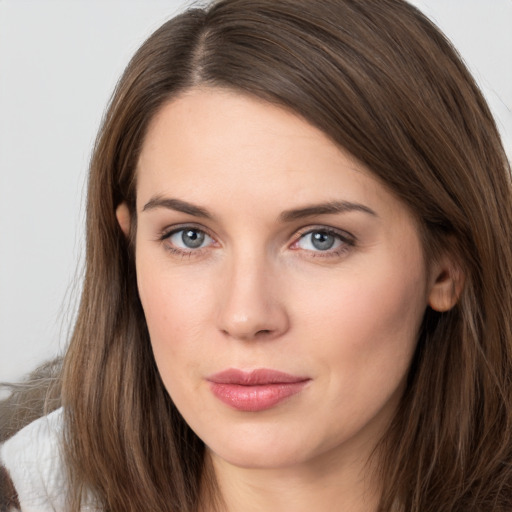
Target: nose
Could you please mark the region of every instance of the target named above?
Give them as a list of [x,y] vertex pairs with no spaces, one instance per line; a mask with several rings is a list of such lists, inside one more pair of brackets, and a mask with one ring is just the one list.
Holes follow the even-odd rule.
[[237,261],[231,262],[229,270],[223,276],[219,298],[218,327],[224,335],[239,340],[274,339],[284,334],[289,328],[289,318],[276,277],[276,271],[262,259],[253,258],[241,258]]

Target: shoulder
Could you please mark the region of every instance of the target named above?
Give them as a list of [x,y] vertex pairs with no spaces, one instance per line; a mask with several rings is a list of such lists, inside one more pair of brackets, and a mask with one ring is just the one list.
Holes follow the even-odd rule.
[[66,494],[66,476],[62,454],[62,408],[31,423],[5,442],[0,447],[0,462],[2,478],[1,497],[2,511],[21,510],[37,510],[41,512],[53,510],[65,511],[64,502]]

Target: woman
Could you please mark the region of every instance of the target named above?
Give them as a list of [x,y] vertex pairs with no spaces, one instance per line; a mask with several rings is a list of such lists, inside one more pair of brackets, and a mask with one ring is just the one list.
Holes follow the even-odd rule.
[[439,31],[415,9],[402,0],[225,0],[182,14],[158,29],[136,54],[119,83],[98,138],[91,166],[88,197],[86,278],[78,319],[62,371],[62,408],[28,426],[5,443],[0,454],[25,510],[98,510],[241,511],[245,510],[462,511],[511,510],[511,345],[512,206],[509,168],[492,116],[470,75]]

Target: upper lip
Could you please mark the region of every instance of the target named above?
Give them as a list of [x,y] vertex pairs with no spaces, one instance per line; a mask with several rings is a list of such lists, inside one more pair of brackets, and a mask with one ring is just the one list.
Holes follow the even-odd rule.
[[295,383],[310,380],[308,377],[292,375],[284,372],[264,368],[247,371],[231,368],[212,375],[207,378],[208,381],[219,384],[229,384],[251,386],[270,384],[280,384]]

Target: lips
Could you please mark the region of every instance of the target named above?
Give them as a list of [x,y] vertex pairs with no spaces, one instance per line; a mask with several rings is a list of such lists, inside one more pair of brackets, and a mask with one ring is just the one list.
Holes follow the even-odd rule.
[[249,372],[236,369],[228,369],[207,378],[212,392],[217,398],[227,405],[239,411],[254,412],[265,410],[276,406],[280,403],[301,391],[311,379],[307,377],[292,375],[278,371],[267,369],[260,369]]

